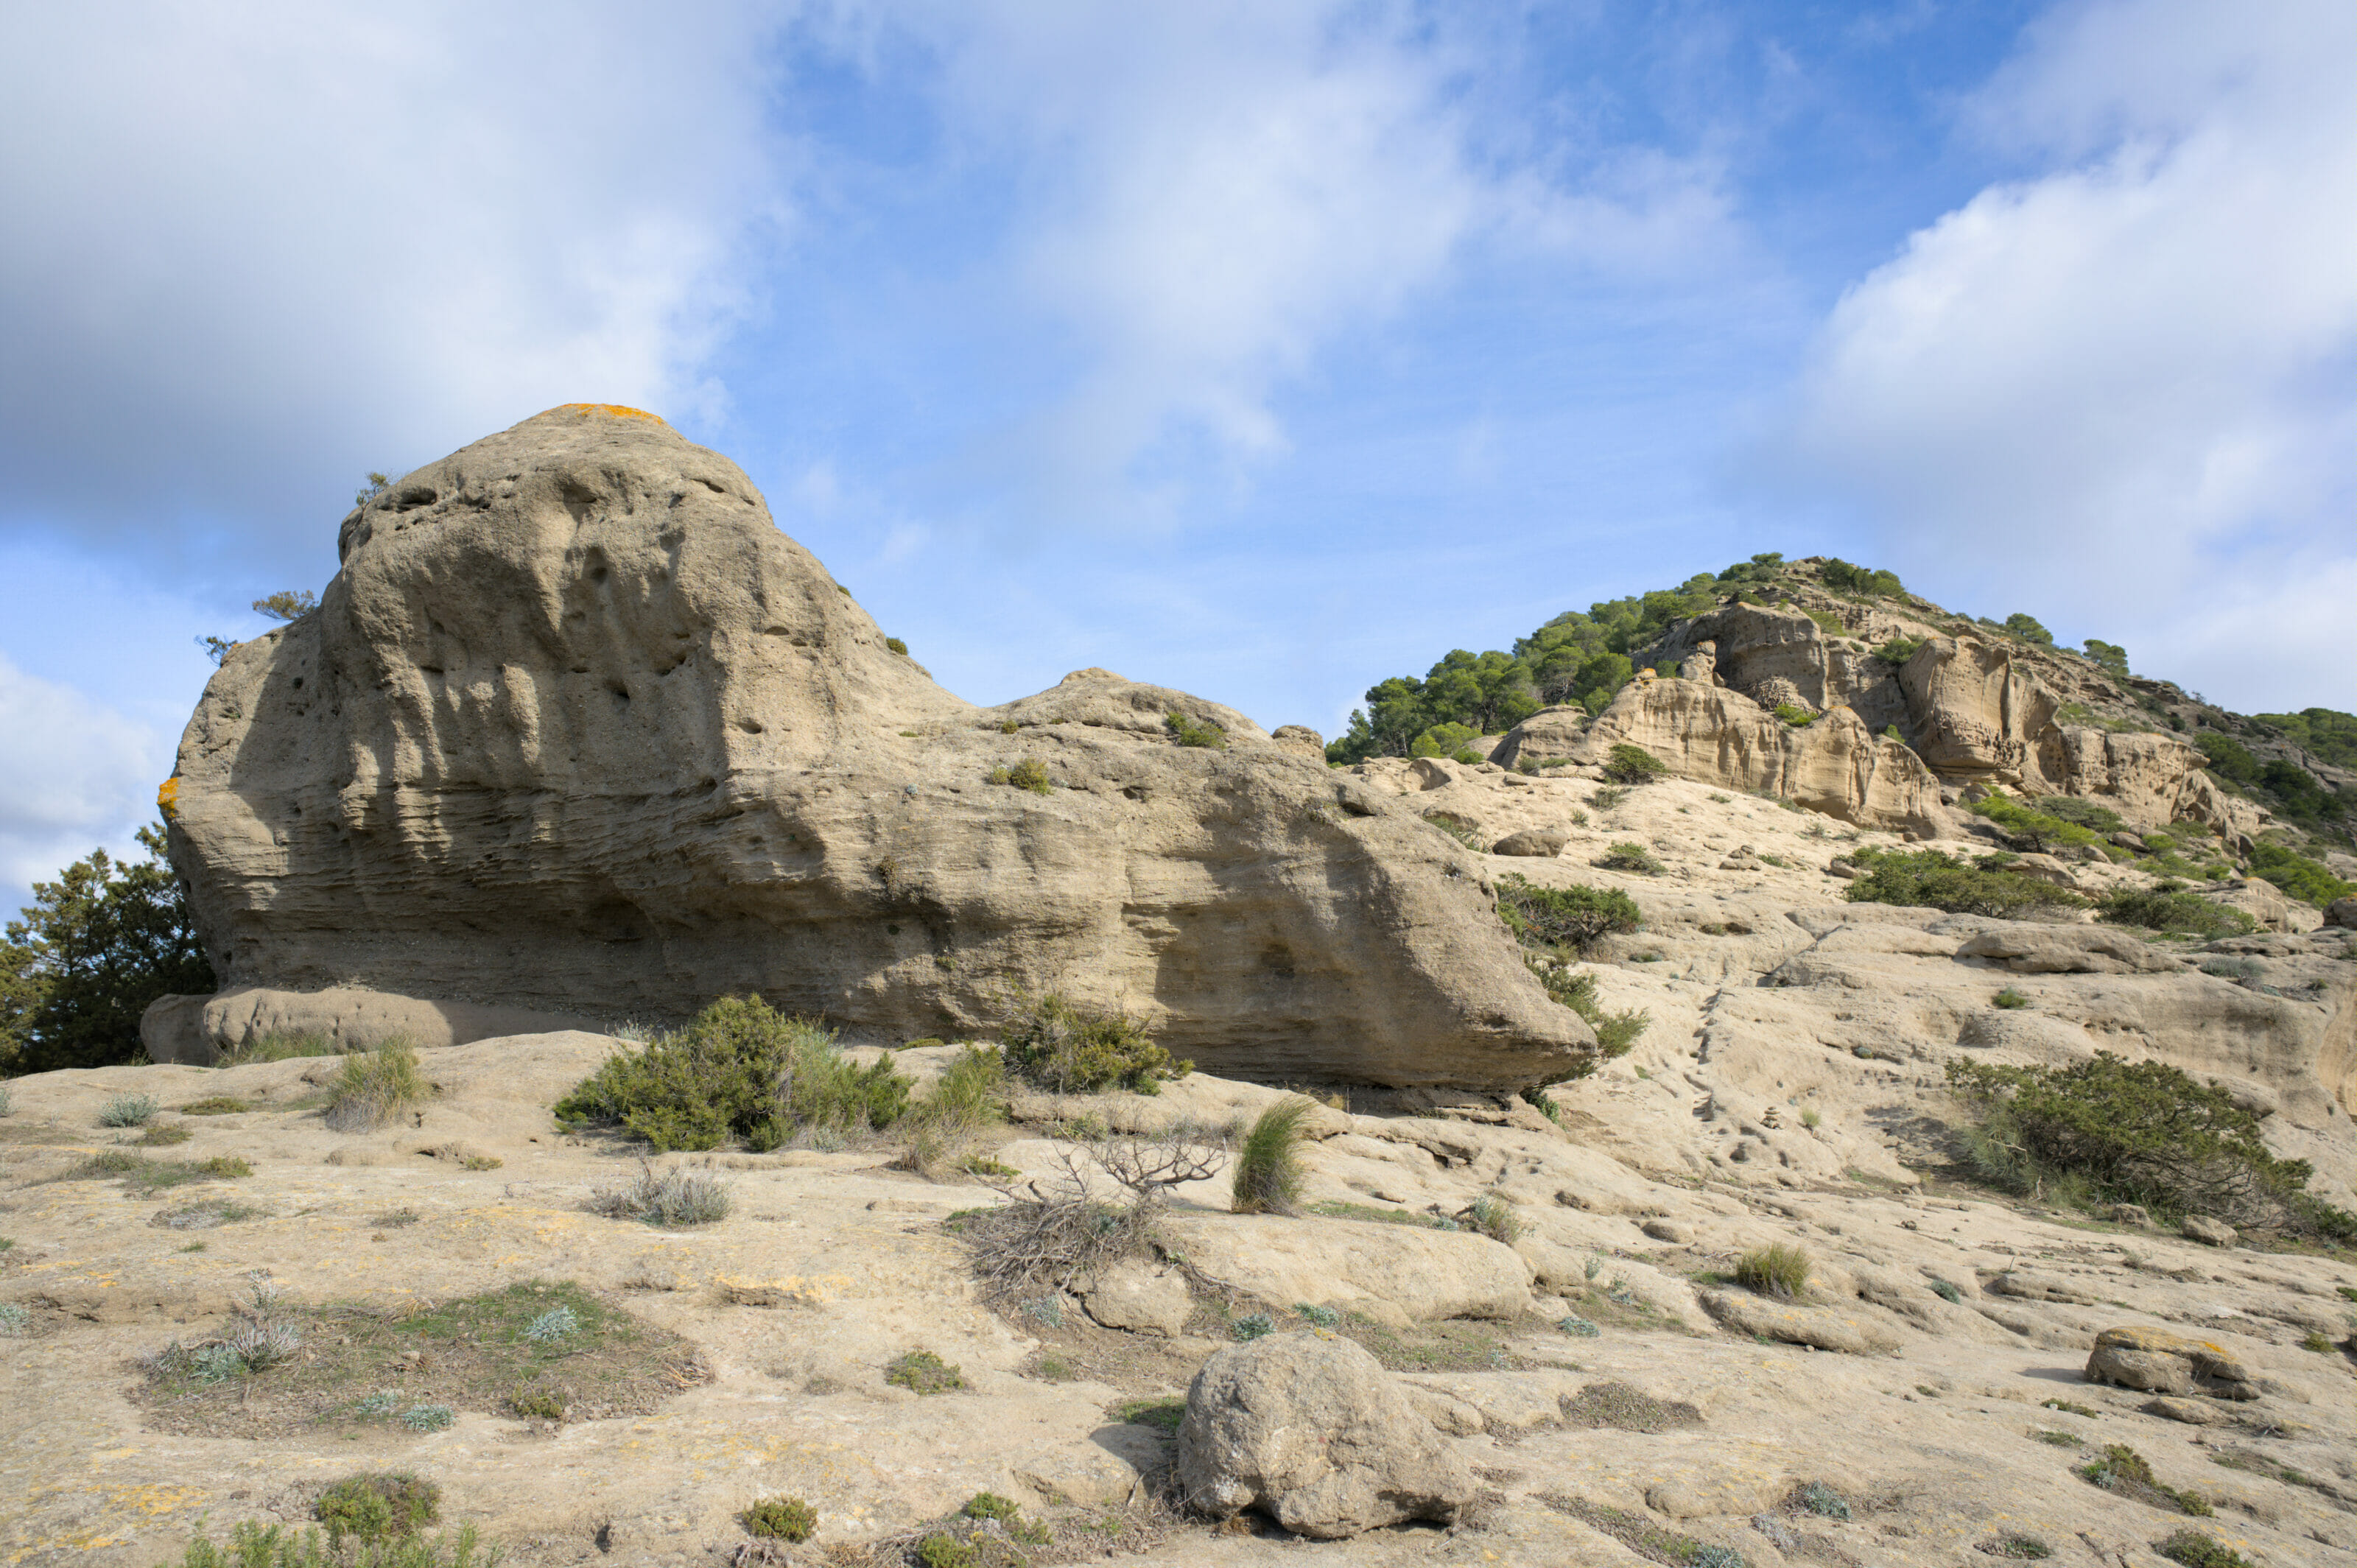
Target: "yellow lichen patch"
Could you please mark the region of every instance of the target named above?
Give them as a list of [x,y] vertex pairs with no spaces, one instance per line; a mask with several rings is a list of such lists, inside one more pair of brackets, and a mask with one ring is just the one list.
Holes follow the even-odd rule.
[[659,424],[666,423],[651,413],[624,405],[592,403],[576,403],[561,405],[546,412],[550,413],[565,413],[602,414],[614,417],[645,419]]
[[733,1305],[765,1307],[806,1306],[823,1305],[847,1286],[848,1281],[839,1276],[825,1280],[787,1276],[767,1282],[716,1273],[713,1283],[722,1299]]
[[135,1511],[151,1519],[201,1505],[208,1494],[200,1488],[186,1486],[142,1485],[111,1489],[107,1498],[109,1505],[118,1509]]
[[168,820],[176,813],[181,779],[177,776],[166,779],[158,788],[157,801],[160,811]]

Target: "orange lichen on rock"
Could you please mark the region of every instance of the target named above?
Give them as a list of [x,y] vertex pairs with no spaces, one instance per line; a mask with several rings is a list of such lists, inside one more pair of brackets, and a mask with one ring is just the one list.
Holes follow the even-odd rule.
[[660,417],[649,412],[619,404],[590,403],[576,403],[561,405],[545,413],[600,413],[612,416],[651,420],[659,424],[665,423]]
[[166,780],[159,786],[157,796],[158,808],[162,815],[168,820],[175,813],[181,779],[176,776]]

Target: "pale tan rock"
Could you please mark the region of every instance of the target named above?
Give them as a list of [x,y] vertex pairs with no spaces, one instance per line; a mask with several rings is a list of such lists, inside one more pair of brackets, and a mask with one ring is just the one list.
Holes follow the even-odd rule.
[[1988,1288],[1996,1294],[2029,1300],[2091,1305],[2103,1298],[2086,1285],[2060,1275],[2039,1271],[2016,1269],[2005,1271],[1990,1281]]
[[2181,1222],[2180,1232],[2191,1240],[2212,1247],[2233,1247],[2239,1237],[2233,1227],[2211,1218],[2199,1215],[2190,1215]]
[[1895,1336],[1860,1314],[1792,1303],[1772,1302],[1739,1290],[1705,1289],[1696,1293],[1704,1309],[1719,1323],[1740,1333],[1821,1349],[1864,1356],[1894,1353],[1901,1344]]
[[2157,950],[2139,934],[2115,929],[2010,923],[1968,939],[1954,950],[1958,959],[1978,959],[2016,973],[2181,973],[2183,966],[2175,956]]
[[2216,1342],[2194,1339],[2158,1328],[2128,1326],[2105,1329],[2099,1334],[2083,1372],[2087,1381],[2112,1384],[2165,1395],[2201,1394],[2237,1402],[2260,1398],[2259,1383],[2238,1359]]
[[1281,1305],[1308,1305],[1352,1311],[1392,1325],[1459,1317],[1512,1320],[1529,1309],[1530,1268],[1514,1251],[1480,1234],[1370,1221],[1242,1215],[1175,1217],[1165,1225],[1187,1262],[1208,1277]]
[[1552,830],[1523,830],[1499,840],[1492,847],[1491,853],[1504,856],[1525,857],[1548,857],[1559,854],[1568,840],[1566,833]]
[[[1456,843],[1332,776],[1296,736],[1283,746],[1233,709],[1094,669],[1045,693],[985,712],[936,687],[800,546],[779,532],[741,470],[650,417],[571,407],[537,416],[404,478],[343,521],[339,570],[314,613],[234,650],[213,678],[183,738],[170,796],[171,841],[208,952],[227,987],[311,992],[359,977],[387,996],[670,1021],[737,992],[889,1042],[991,1029],[1016,986],[1132,1011],[1178,1057],[1265,1076],[1398,1083],[1516,1084],[1570,1062],[1590,1034],[1527,975]],[[1165,721],[1172,712],[1223,730],[1224,747],[1179,746]],[[989,779],[1028,761],[1045,771],[1046,795]]]
[[148,1006],[141,1021],[142,1043],[151,1060],[209,1066],[222,1053],[271,1035],[319,1035],[341,1050],[367,1050],[398,1038],[421,1048],[467,1044],[480,1039],[594,1027],[587,1020],[574,1015],[461,1002],[430,1002],[355,987],[330,987],[308,993],[245,986],[205,996],[165,995]]
[[1089,1316],[1103,1326],[1170,1338],[1183,1332],[1194,1305],[1184,1276],[1176,1271],[1154,1267],[1134,1259],[1114,1265],[1083,1284],[1080,1291]]
[[1191,1508],[1219,1519],[1254,1508],[1296,1534],[1333,1541],[1413,1519],[1451,1523],[1476,1495],[1477,1479],[1369,1353],[1349,1340],[1315,1331],[1270,1337],[1219,1351],[1207,1361],[1190,1386],[1178,1447],[1178,1478]]

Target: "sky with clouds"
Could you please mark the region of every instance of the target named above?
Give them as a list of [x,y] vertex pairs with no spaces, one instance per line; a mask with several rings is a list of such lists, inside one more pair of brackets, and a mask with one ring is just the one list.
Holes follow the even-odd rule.
[[562,401],[647,406],[745,466],[777,514],[954,692],[996,703],[1100,664],[1332,734],[1372,681],[1510,639],[1555,614],[1775,549],[1886,565],[1942,603],[2124,643],[2136,665],[2249,712],[2357,703],[2357,12],[2345,0],[1569,4],[1449,6],[1310,0],[936,0],[533,5],[256,0],[231,8],[97,0],[19,15],[0,72],[0,907],[93,845],[129,843],[210,666],[196,639],[259,631],[249,600],[330,575],[336,529],[366,470],[404,471]]

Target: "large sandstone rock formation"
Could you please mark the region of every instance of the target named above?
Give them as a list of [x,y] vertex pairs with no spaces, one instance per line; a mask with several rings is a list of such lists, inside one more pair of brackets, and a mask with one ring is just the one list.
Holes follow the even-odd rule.
[[[339,569],[317,611],[230,654],[189,724],[164,800],[200,931],[223,984],[311,991],[337,985],[565,1014],[673,1017],[741,991],[888,1039],[988,1029],[1018,989],[1050,990],[1145,1016],[1174,1054],[1235,1073],[1412,1084],[1524,1083],[1559,1071],[1592,1036],[1529,978],[1460,846],[1229,708],[1093,669],[1004,708],[980,710],[938,687],[772,519],[742,471],[648,414],[582,404],[544,413],[406,477],[343,521]],[[1164,723],[1173,711],[1224,729],[1224,747],[1178,746]],[[1036,768],[1041,792],[991,779]]]

